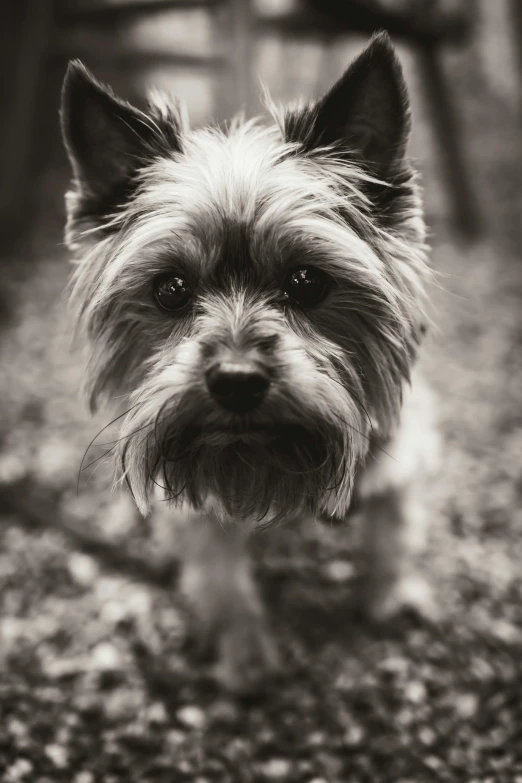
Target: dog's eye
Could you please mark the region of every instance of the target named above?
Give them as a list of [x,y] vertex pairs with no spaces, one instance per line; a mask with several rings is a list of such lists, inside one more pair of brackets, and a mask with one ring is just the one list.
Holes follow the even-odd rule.
[[291,270],[286,280],[285,287],[285,293],[289,299],[303,306],[312,306],[317,304],[323,300],[327,294],[329,289],[329,279],[325,273],[315,267],[311,266]]
[[180,311],[187,305],[191,298],[191,292],[186,282],[183,278],[176,276],[162,276],[154,280],[154,295],[156,302],[161,310],[168,312]]

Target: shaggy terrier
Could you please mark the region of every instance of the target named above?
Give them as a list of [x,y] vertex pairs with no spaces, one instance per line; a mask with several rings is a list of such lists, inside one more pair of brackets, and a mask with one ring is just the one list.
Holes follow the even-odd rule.
[[428,392],[412,371],[425,330],[425,284],[428,278],[424,225],[418,187],[405,153],[410,127],[409,103],[401,68],[387,35],[379,33],[322,100],[281,110],[270,105],[271,124],[239,118],[226,127],[190,131],[180,105],[155,93],[146,111],[137,110],[96,81],[79,62],[71,63],[64,83],[62,113],[64,139],[74,172],[73,189],[67,195],[67,241],[78,258],[72,294],[73,311],[88,344],[86,383],[92,406],[115,397],[126,399],[117,451],[121,473],[143,514],[147,514],[158,488],[169,506],[181,507],[171,518],[183,531],[183,567],[181,585],[193,605],[201,634],[217,642],[223,679],[238,689],[277,667],[277,656],[249,570],[246,543],[252,530],[292,516],[345,520],[355,491],[366,507],[365,536],[369,568],[363,599],[371,616],[386,617],[406,602],[422,602],[425,591],[414,570],[412,551],[423,539],[422,487],[435,451]]

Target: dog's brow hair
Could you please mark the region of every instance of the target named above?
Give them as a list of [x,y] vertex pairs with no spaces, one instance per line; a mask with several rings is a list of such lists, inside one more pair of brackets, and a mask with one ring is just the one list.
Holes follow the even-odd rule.
[[[272,236],[281,244],[283,237],[311,236],[322,256],[330,261],[336,272],[346,268],[347,256],[351,267],[354,260],[372,276],[382,269],[381,258],[392,259],[388,266],[397,284],[399,278],[406,295],[422,281],[425,271],[419,245],[412,251],[411,242],[376,227],[362,185],[375,181],[361,169],[327,149],[317,150],[312,154],[298,156],[298,145],[285,142],[276,127],[263,127],[254,121],[233,123],[227,134],[214,128],[192,133],[183,143],[183,154],[174,153],[168,158],[160,158],[140,172],[138,196],[111,222],[112,228],[120,228],[117,241],[101,242],[92,255],[103,257],[92,305],[104,302],[123,273],[134,274],[143,267],[143,258],[153,267],[154,257],[176,252],[177,246],[185,248],[188,238],[207,237],[207,256],[219,245],[220,231],[227,220],[251,226],[253,242]],[[408,209],[408,232],[420,231],[421,217]],[[79,271],[81,287],[85,283]]]

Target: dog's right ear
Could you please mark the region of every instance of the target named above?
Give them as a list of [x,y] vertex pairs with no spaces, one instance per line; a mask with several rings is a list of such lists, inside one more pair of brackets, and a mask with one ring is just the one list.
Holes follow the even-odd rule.
[[85,194],[103,199],[130,177],[145,157],[154,130],[147,116],[126,102],[115,96],[109,88],[104,86],[78,61],[73,61],[69,65],[63,84],[61,114],[63,137],[78,185]]
[[132,192],[138,170],[167,149],[176,149],[176,133],[179,129],[172,117],[163,117],[162,120],[170,120],[168,130],[158,118],[151,117],[115,95],[110,88],[101,84],[78,60],[69,63],[62,90],[61,117],[63,138],[74,173],[75,191],[68,199],[69,215],[69,227],[79,221],[96,225],[127,201]]
[[298,141],[307,149],[329,145],[364,165],[371,175],[387,179],[402,165],[410,129],[410,111],[407,90],[400,63],[387,32],[374,35],[366,49],[353,61],[344,74],[324,97],[311,107],[288,114],[285,119],[286,138],[290,141]]

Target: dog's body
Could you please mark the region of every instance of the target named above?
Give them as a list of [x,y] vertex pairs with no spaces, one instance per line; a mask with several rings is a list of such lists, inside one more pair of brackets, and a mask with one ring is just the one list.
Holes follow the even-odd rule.
[[[410,113],[400,68],[387,37],[378,35],[322,102],[275,116],[272,128],[238,120],[225,131],[214,129],[189,132],[176,105],[156,99],[147,115],[115,98],[79,65],[70,67],[64,89],[63,130],[75,173],[75,191],[68,196],[70,245],[82,251],[73,296],[79,322],[87,332],[90,347],[87,380],[93,406],[103,396],[128,394],[129,403],[122,418],[120,458],[122,471],[141,511],[147,513],[157,485],[169,502],[183,508],[184,567],[181,584],[192,600],[203,633],[219,638],[225,677],[230,684],[242,684],[253,669],[272,669],[276,657],[249,572],[244,541],[252,528],[295,515],[345,519],[356,487],[368,510],[367,546],[372,576],[365,595],[373,614],[389,614],[403,599],[412,572],[406,555],[413,530],[420,531],[418,489],[422,481],[421,463],[431,461],[433,440],[420,429],[430,420],[428,397],[421,382],[408,389],[424,327],[424,288],[427,277],[422,213],[414,176],[405,158]],[[402,397],[408,400],[399,427]]]

